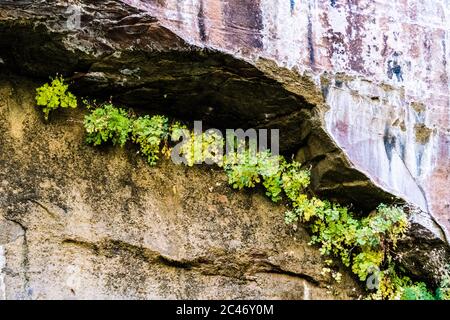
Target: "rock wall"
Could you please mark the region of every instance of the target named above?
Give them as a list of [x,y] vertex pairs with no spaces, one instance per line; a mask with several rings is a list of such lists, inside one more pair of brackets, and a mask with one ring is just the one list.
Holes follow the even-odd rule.
[[0,299],[255,299],[355,299],[361,293],[359,285],[345,270],[341,285],[321,274],[324,262],[317,249],[308,245],[309,237],[301,227],[295,232],[283,222],[284,206],[271,203],[261,190],[250,192],[236,192],[229,187],[224,172],[211,168],[189,168],[166,162],[151,168],[134,149],[92,148],[83,143],[82,110],[67,110],[53,115],[50,124],[44,124],[42,115],[34,104],[34,89],[39,84],[20,78],[9,77],[0,81]]
[[450,48],[450,0],[403,0],[399,1],[369,0],[247,0],[198,0],[188,1],[166,0],[121,0],[149,13],[183,38],[199,46],[212,47],[255,63],[261,57],[274,61],[281,66],[311,75],[322,92],[329,110],[325,117],[327,130],[356,167],[380,186],[430,212],[450,231],[450,188],[450,172]]
[[[245,194],[232,192],[225,184],[224,177],[210,168],[184,169],[166,163],[155,169],[148,168],[133,151],[95,150],[82,145],[81,116],[77,111],[57,115],[47,127],[33,108],[33,88],[58,72],[71,79],[77,94],[109,99],[143,112],[161,112],[188,120],[201,119],[212,126],[270,128],[280,128],[282,152],[295,153],[298,160],[312,168],[312,187],[319,195],[355,205],[368,212],[381,202],[408,202],[424,211],[411,216],[412,229],[400,248],[403,266],[418,279],[434,280],[449,254],[444,231],[434,218],[448,227],[449,138],[448,41],[448,2],[401,1],[391,5],[389,1],[199,1],[160,1],[83,0],[77,1],[0,1],[1,144],[0,169],[0,297],[15,298],[175,298],[331,298],[328,280],[319,273],[323,265],[315,249],[306,246],[307,237],[303,229],[293,234],[282,223],[283,210],[268,203],[259,193]],[[344,283],[336,288],[342,298],[356,296],[354,281],[346,275]],[[40,79],[34,83],[10,73]]]

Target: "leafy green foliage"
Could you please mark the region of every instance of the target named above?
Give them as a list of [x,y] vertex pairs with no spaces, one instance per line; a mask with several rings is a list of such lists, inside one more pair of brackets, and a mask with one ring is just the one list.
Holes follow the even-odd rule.
[[263,185],[266,189],[266,194],[275,202],[276,202],[282,199],[282,174],[285,167],[285,162],[283,158],[278,156],[272,156],[270,151],[258,152],[251,148],[249,148],[239,152],[230,152],[226,155],[224,163],[224,168],[229,180],[229,184],[233,186],[236,189],[251,188],[262,182]]
[[195,164],[200,164],[205,162],[209,164],[215,164],[219,166],[223,166],[223,158],[222,160],[224,142],[223,137],[217,133],[213,132],[209,132],[199,133],[191,132],[185,128],[179,128],[175,123],[175,127],[172,130],[172,140],[177,140],[181,135],[184,136],[184,140],[179,152],[180,156],[184,157],[186,165],[191,166]]
[[450,300],[450,275],[448,274],[450,266],[448,266],[447,269],[447,274],[442,280],[440,284],[440,286],[436,291],[435,298],[438,300]]
[[232,152],[226,155],[225,163],[224,165],[225,171],[228,177],[229,184],[235,189],[239,189],[255,187],[261,180],[258,168],[258,160],[257,155],[249,150],[242,153]]
[[273,156],[268,149],[267,151],[258,153],[258,170],[263,180],[263,185],[266,190],[266,194],[273,202],[277,202],[281,200],[283,195],[283,177],[282,179],[283,172],[287,166],[285,159],[281,156]]
[[442,283],[440,288],[437,289],[435,294],[430,290],[424,282],[413,282],[409,277],[400,275],[396,272],[394,263],[390,263],[387,269],[379,273],[379,285],[377,291],[368,296],[370,297],[368,298],[380,300],[384,299],[395,300],[447,300],[449,297],[442,296],[441,293],[446,290],[444,282]]
[[166,139],[169,131],[167,117],[157,115],[150,118],[150,116],[140,117],[132,122],[132,141],[138,144],[143,155],[147,156],[147,160],[150,165],[155,165],[159,157],[162,141]]
[[35,91],[37,92],[36,99],[37,105],[43,107],[42,110],[43,110],[45,119],[48,120],[49,114],[52,110],[55,110],[59,108],[77,108],[77,99],[73,94],[68,91],[68,85],[64,81],[63,77],[58,77],[53,79],[50,84],[46,83]]
[[169,131],[171,138],[172,141],[174,142],[178,142],[182,136],[186,136],[186,137],[191,134],[187,127],[179,122],[175,122],[171,124]]
[[273,156],[269,150],[261,152],[255,152],[252,148],[248,148],[240,152],[231,152],[225,157],[224,167],[231,185],[236,189],[251,188],[262,182],[266,190],[266,194],[270,197],[272,201],[277,202],[283,198],[283,192],[287,194],[289,198],[294,198],[300,194],[309,183],[309,171],[300,169],[301,165],[297,162],[287,163],[282,156]]
[[295,206],[298,199],[304,192],[305,189],[309,186],[310,182],[310,172],[307,170],[301,170],[301,164],[295,161],[284,166],[284,171],[282,174],[282,183],[283,189],[289,199],[293,202],[294,206]]
[[[390,249],[395,248],[396,242],[405,234],[408,224],[406,215],[400,207],[380,205],[376,211],[367,217],[360,219],[346,208],[328,201],[322,201],[314,197],[308,198],[301,190],[306,187],[307,179],[303,175],[297,175],[304,183],[294,184],[290,183],[286,185],[286,192],[293,201],[291,210],[287,211],[285,218],[287,224],[299,222],[307,223],[312,233],[311,242],[320,246],[320,251],[323,255],[339,257],[344,265],[351,267],[352,271],[363,281],[376,270],[380,270],[385,262],[389,261]],[[393,292],[397,292],[397,289],[392,289],[385,281],[385,285]]]
[[[352,263],[352,270],[359,278],[362,281],[366,280],[367,277],[379,268],[384,260],[384,254],[383,250],[371,250],[363,247],[362,252],[354,256]],[[348,255],[345,260],[348,264],[350,259],[347,259]]]
[[246,152],[238,154],[234,153],[227,155],[224,167],[231,185],[237,189],[253,187],[262,182],[266,188],[268,196],[274,201],[279,201],[285,194],[291,203],[291,209],[286,212],[285,221],[289,224],[300,222],[307,224],[312,232],[311,244],[320,245],[320,251],[323,255],[339,257],[345,265],[351,267],[353,271],[363,281],[376,270],[380,269],[399,239],[404,235],[408,225],[406,214],[400,207],[380,205],[376,212],[362,219],[358,217],[347,208],[331,202],[308,196],[306,191],[310,183],[310,172],[301,168],[301,164],[296,162],[288,163],[282,158],[276,158],[267,153],[252,154],[249,148]]
[[376,213],[360,220],[345,207],[326,201],[322,201],[314,197],[309,199],[306,195],[297,193],[298,187],[292,195],[297,199],[292,203],[293,209],[287,212],[285,219],[287,223],[293,223],[299,221],[308,223],[312,232],[312,243],[320,245],[320,250],[323,255],[337,255],[346,266],[351,266],[353,271],[363,282],[368,276],[374,270],[380,267],[384,260],[387,241],[393,244],[406,232],[407,220],[405,213],[399,208],[380,205]]
[[225,142],[221,134],[217,132],[213,131],[207,131],[202,134],[202,161],[208,164],[215,164],[219,166],[219,167],[223,167],[223,150]]
[[378,280],[379,284],[375,291],[368,296],[369,299],[380,300],[401,300],[404,290],[404,288],[412,284],[412,281],[407,277],[398,275],[395,269],[395,265],[390,260],[386,269],[381,271],[377,275]]
[[443,278],[440,284],[440,287],[433,293],[424,282],[414,282],[407,276],[398,274],[395,264],[392,261],[392,257],[388,257],[386,262],[387,266],[385,270],[380,271],[377,276],[379,284],[377,290],[368,296],[369,299],[384,300],[450,300],[449,292],[450,276],[447,271],[447,274]]
[[128,139],[131,131],[132,120],[128,117],[127,113],[124,109],[116,108],[111,104],[107,104],[102,107],[93,110],[91,114],[85,116],[84,124],[87,135],[86,141],[95,146],[111,141],[115,145],[124,146]]

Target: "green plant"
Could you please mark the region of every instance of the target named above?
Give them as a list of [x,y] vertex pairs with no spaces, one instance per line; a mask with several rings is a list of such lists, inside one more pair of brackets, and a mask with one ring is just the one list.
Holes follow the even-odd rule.
[[223,167],[223,151],[225,142],[221,134],[213,131],[208,131],[202,134],[202,162],[209,164],[215,164],[219,166],[219,167]]
[[412,281],[407,277],[398,275],[395,264],[389,261],[388,266],[384,270],[380,271],[376,274],[377,276],[378,286],[375,291],[368,295],[367,299],[380,300],[400,300],[403,294],[406,287],[412,284]]
[[255,187],[261,180],[258,168],[258,160],[256,154],[247,149],[246,151],[241,153],[235,152],[231,152],[226,155],[224,163],[224,168],[227,175],[229,184],[235,189],[239,189]]
[[169,133],[168,120],[166,117],[157,115],[150,118],[149,116],[141,117],[133,121],[132,128],[132,141],[138,144],[143,155],[147,157],[147,160],[150,165],[155,165],[157,160],[159,159],[160,148],[163,140],[167,139]]
[[183,163],[188,166],[191,166],[205,162],[209,164],[216,164],[221,168],[223,165],[223,158],[222,160],[224,141],[222,136],[217,133],[211,132],[199,133],[191,132],[184,127],[179,127],[179,124],[176,123],[171,129],[171,135],[172,141],[177,141],[183,136],[183,140],[180,147],[177,151],[180,157],[184,158]]
[[258,153],[258,170],[263,180],[263,185],[266,190],[266,194],[273,202],[277,202],[281,200],[283,195],[283,181],[282,176],[287,164],[283,156],[273,156],[269,150]]
[[[384,254],[383,250],[373,250],[365,248],[361,248],[362,252],[358,253],[353,257],[352,266],[352,271],[358,276],[361,281],[365,281],[369,275],[376,271],[380,267],[384,260]],[[349,263],[349,259],[345,258],[346,262]]]
[[47,83],[40,87],[36,89],[37,94],[36,99],[37,105],[43,107],[42,110],[43,110],[45,119],[48,120],[49,114],[52,110],[58,109],[59,107],[64,108],[77,108],[77,99],[73,94],[68,91],[68,85],[64,81],[63,77],[57,77],[50,82],[52,83]]
[[91,114],[85,116],[84,125],[87,135],[86,141],[95,146],[100,145],[103,143],[110,141],[115,145],[124,146],[128,139],[131,128],[132,122],[129,118],[126,111],[124,109],[116,108],[111,104],[107,104],[102,107],[93,110]]
[[[253,153],[247,148],[245,152],[228,154],[224,166],[230,185],[237,189],[253,187],[261,181],[266,188],[267,195],[274,201],[279,201],[284,193],[290,201],[292,209],[286,212],[285,221],[289,224],[300,222],[307,224],[312,232],[311,243],[320,245],[320,251],[323,255],[339,257],[343,264],[351,268],[354,273],[363,281],[376,270],[380,269],[385,262],[389,260],[388,265],[392,265],[389,258],[391,249],[395,249],[396,244],[406,231],[408,223],[406,215],[400,207],[380,205],[374,213],[362,219],[358,217],[347,208],[331,202],[308,196],[306,191],[310,183],[310,172],[301,168],[301,164],[296,162],[287,163],[284,159],[271,156],[269,152]],[[398,295],[399,289],[394,286],[393,293],[385,293],[383,297]],[[335,279],[340,279],[336,272],[330,272]],[[390,288],[385,280],[385,286]]]
[[191,133],[190,132],[187,127],[187,126],[177,121],[171,124],[169,129],[169,133],[173,142],[178,142],[183,135],[187,136]]
[[407,226],[407,218],[404,212],[399,208],[380,205],[375,213],[360,220],[345,207],[315,198],[309,198],[304,194],[299,194],[297,186],[292,196],[297,199],[292,203],[293,209],[288,211],[285,218],[287,223],[293,223],[300,221],[308,224],[312,233],[311,243],[319,245],[321,254],[328,256],[336,256],[340,258],[344,265],[351,267],[353,272],[363,281],[375,270],[379,270],[399,238],[403,236]]
[[266,190],[266,195],[270,197],[272,201],[276,202],[282,199],[283,191],[283,177],[287,177],[284,173],[285,170],[290,170],[293,164],[287,164],[282,156],[273,156],[269,150],[258,152],[251,148],[247,148],[241,152],[231,152],[226,155],[224,163],[224,167],[231,185],[236,189],[250,188],[261,182]]
[[397,269],[391,258],[388,258],[387,267],[377,275],[379,284],[377,290],[369,295],[368,298],[380,300],[384,299],[393,300],[450,300],[449,292],[450,276],[447,274],[442,280],[439,288],[434,292],[427,287],[426,283],[422,282],[414,282],[407,276],[398,274]]
[[293,203],[295,208],[297,203],[298,199],[303,193],[305,189],[309,186],[310,182],[310,174],[309,170],[301,170],[301,164],[295,161],[292,162],[284,166],[284,171],[282,174],[282,183],[283,189],[287,196]]
[[438,300],[450,300],[450,264],[446,266],[444,273],[441,278],[440,286],[437,289],[435,294],[435,298]]

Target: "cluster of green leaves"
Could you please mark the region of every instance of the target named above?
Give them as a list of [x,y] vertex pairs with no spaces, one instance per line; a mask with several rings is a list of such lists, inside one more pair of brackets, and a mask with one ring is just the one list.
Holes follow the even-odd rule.
[[143,155],[147,157],[148,163],[151,165],[155,165],[159,157],[162,142],[167,139],[169,132],[169,122],[167,117],[157,115],[152,117],[146,116],[135,119],[132,123],[132,141],[138,144]]
[[435,296],[436,300],[450,300],[450,266],[447,266],[447,273],[443,278],[440,284],[440,286],[436,291],[436,292]]
[[404,300],[436,300],[436,298],[428,289],[425,283],[421,282],[418,283],[414,284],[413,284],[404,288],[403,293],[401,299]]
[[[270,151],[266,151],[258,153],[258,169],[263,181],[263,185],[266,190],[266,195],[274,202],[279,202],[282,198],[283,190],[283,186],[286,182],[287,173],[288,169],[288,165],[285,160],[283,156],[275,156],[271,155]],[[306,170],[303,172],[307,172]]]
[[373,279],[379,283],[375,291],[370,294],[367,298],[377,300],[398,300],[402,299],[405,289],[409,286],[415,285],[409,277],[399,275],[396,270],[395,264],[389,261],[388,265],[385,269],[375,273],[375,279]]
[[65,83],[63,77],[57,77],[49,83],[47,83],[40,87],[36,89],[37,94],[36,97],[36,101],[38,106],[42,107],[45,119],[48,121],[49,113],[53,110],[60,108],[77,108],[77,99],[73,94],[68,91],[68,84]]
[[391,253],[397,242],[405,233],[408,225],[408,221],[405,213],[400,207],[380,205],[375,212],[364,218],[360,218],[346,207],[327,201],[323,201],[314,197],[308,197],[304,194],[300,194],[292,203],[292,209],[287,212],[285,217],[286,223],[290,224],[299,221],[305,223],[310,229],[312,234],[311,243],[319,245],[321,255],[339,257],[344,265],[351,268],[361,281],[365,281],[370,275],[386,266],[391,265]]
[[[289,163],[282,157],[273,157],[269,151],[257,153],[250,148],[244,152],[227,154],[224,163],[224,168],[228,176],[229,184],[237,189],[250,188],[262,183],[265,187],[267,195],[275,202],[279,201],[285,196],[289,201],[291,209],[286,212],[285,219],[286,223],[293,224],[300,222],[308,226],[312,233],[311,244],[319,245],[321,254],[331,257],[338,257],[344,265],[351,268],[361,281],[365,281],[370,275],[377,275],[379,284],[377,290],[369,296],[375,299],[411,299],[414,292],[416,299],[428,299],[433,296],[428,290],[424,283],[414,283],[407,277],[397,275],[391,252],[396,248],[397,242],[406,232],[408,225],[408,219],[402,208],[395,206],[389,206],[382,204],[368,216],[361,218],[346,207],[329,201],[323,201],[313,196],[308,196],[307,189],[310,183],[310,171],[302,168],[301,164],[295,161]],[[341,277],[340,273],[334,271],[329,268],[324,268],[338,281]]]
[[428,289],[425,283],[421,282],[414,283],[405,277],[404,282],[401,287],[401,299],[404,300],[450,300],[450,266],[447,266],[446,274],[442,278],[442,280],[439,286],[434,293]]
[[320,250],[323,255],[339,256],[344,265],[351,267],[353,271],[362,281],[366,280],[367,276],[380,267],[385,259],[386,251],[395,247],[396,242],[405,232],[408,224],[406,214],[399,208],[394,206],[390,207],[381,204],[375,213],[364,218],[360,219],[346,207],[327,201],[323,201],[314,197],[309,198],[304,194],[299,194],[292,204],[292,209],[287,212],[285,217],[286,223],[291,224],[300,221],[308,225],[312,233],[312,243],[320,245]]
[[448,275],[444,277],[439,288],[434,292],[431,291],[424,282],[414,282],[408,277],[399,275],[395,269],[395,264],[390,264],[386,270],[381,271],[378,277],[379,285],[377,291],[369,295],[367,298],[380,300],[382,299],[399,300],[450,300],[450,286],[449,288],[450,278]]
[[[230,185],[237,189],[254,187],[261,183],[265,186],[267,195],[275,202],[281,200],[284,196],[289,200],[291,209],[286,212],[285,221],[289,224],[301,222],[309,226],[312,234],[311,243],[320,246],[320,252],[326,256],[337,257],[357,275],[362,282],[375,271],[381,269],[392,249],[395,249],[396,243],[404,234],[408,225],[406,214],[400,207],[380,205],[377,211],[367,217],[360,218],[346,207],[327,201],[323,201],[315,197],[308,196],[307,189],[310,183],[310,171],[302,168],[301,164],[295,161],[288,163],[284,158],[272,156],[269,151],[257,153],[249,148],[244,152],[227,154],[224,165]],[[395,293],[399,292],[396,286]]]
[[287,163],[283,156],[273,156],[269,150],[258,152],[251,148],[238,152],[231,152],[226,155],[224,162],[224,168],[228,178],[229,184],[236,189],[251,188],[262,182],[266,190],[266,194],[270,197],[272,201],[277,202],[281,200],[284,192],[288,195],[288,198],[294,197],[295,194],[304,188],[309,184],[309,171],[301,169],[301,165],[297,162]]
[[163,142],[167,141],[170,132],[168,118],[160,115],[139,117],[137,118],[129,116],[128,112],[111,104],[105,104],[105,105],[95,108],[89,115],[85,116],[84,124],[87,135],[86,141],[95,146],[110,142],[114,145],[122,147],[130,140],[138,145],[140,151],[147,159],[149,165],[155,165],[160,155]]
[[131,131],[132,120],[128,116],[127,111],[121,108],[117,108],[111,104],[107,104],[102,107],[94,109],[91,114],[85,116],[84,125],[87,135],[86,141],[91,144],[97,146],[110,141],[115,145],[123,147],[129,138],[129,135]]
[[237,189],[250,188],[254,187],[261,182],[260,176],[259,165],[259,160],[256,154],[253,154],[249,149],[244,152],[240,153],[234,152],[227,154],[224,166],[225,170],[227,174],[229,183],[233,188]]

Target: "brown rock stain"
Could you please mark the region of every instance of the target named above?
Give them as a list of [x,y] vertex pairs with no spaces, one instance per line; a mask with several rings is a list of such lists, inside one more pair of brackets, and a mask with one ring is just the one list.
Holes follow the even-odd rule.
[[415,132],[416,140],[421,144],[425,144],[429,142],[433,130],[427,127],[423,124],[416,124],[414,128]]

